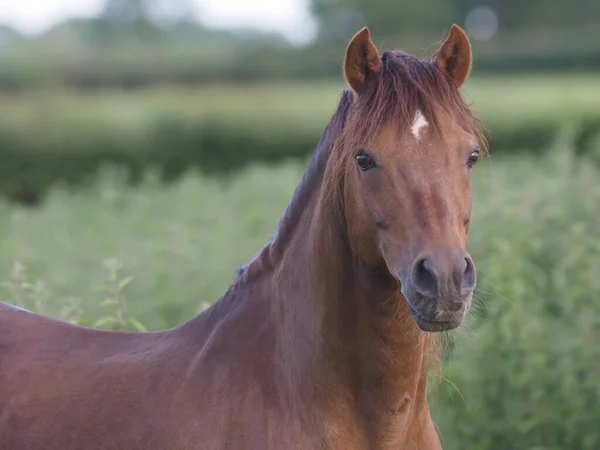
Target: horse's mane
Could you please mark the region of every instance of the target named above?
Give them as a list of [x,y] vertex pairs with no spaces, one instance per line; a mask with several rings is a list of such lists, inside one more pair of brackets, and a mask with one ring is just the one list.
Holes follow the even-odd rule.
[[423,60],[400,51],[386,51],[381,56],[382,70],[366,92],[355,98],[351,110],[353,118],[351,127],[346,127],[344,134],[347,139],[362,139],[377,132],[383,124],[392,122],[403,130],[414,122],[417,111],[421,112],[430,123],[437,127],[438,123],[437,111],[443,110],[455,115],[463,126],[478,138],[483,149],[487,149],[482,125],[465,102],[450,76],[438,68],[436,59]]
[[353,97],[351,91],[347,89],[342,92],[341,98],[335,112],[331,118],[314,152],[311,160],[298,185],[295,189],[291,199],[280,220],[277,232],[249,263],[244,265],[236,270],[236,278],[233,284],[245,275],[251,263],[262,259],[263,264],[274,252],[283,248],[304,213],[313,193],[313,187],[323,181],[323,177],[334,143],[344,126]]
[[313,193],[311,187],[320,182],[323,181],[323,177],[334,143],[344,127],[352,101],[352,92],[347,89],[342,92],[341,98],[335,112],[329,122],[313,155],[312,159],[299,184],[296,188],[290,202],[280,220],[277,235],[277,244],[281,245],[282,241],[295,226],[304,211],[305,207]]
[[435,58],[423,60],[398,50],[384,52],[381,57],[382,70],[364,92],[357,96],[349,88],[344,91],[340,105],[352,102],[347,107],[339,108],[331,121],[341,120],[335,117],[342,112],[344,127],[337,135],[332,147],[335,154],[328,177],[324,178],[323,196],[339,200],[332,202],[341,208],[340,198],[342,185],[341,181],[353,155],[345,150],[348,145],[367,144],[371,136],[375,136],[385,124],[393,123],[401,130],[411,126],[418,111],[422,114],[436,132],[441,133],[438,114],[442,110],[456,117],[460,126],[474,134],[483,153],[488,154],[488,147],[483,126],[462,97],[450,76],[438,68]]

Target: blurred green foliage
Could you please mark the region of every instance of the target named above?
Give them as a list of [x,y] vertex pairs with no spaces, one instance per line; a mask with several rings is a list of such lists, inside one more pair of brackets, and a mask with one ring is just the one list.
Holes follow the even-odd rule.
[[[599,243],[600,191],[600,170],[586,158],[574,157],[572,132],[565,132],[544,155],[525,154],[485,161],[474,170],[474,214],[468,247],[478,269],[479,285],[468,323],[451,337],[453,346],[441,385],[432,384],[431,403],[447,450],[470,448],[481,450],[531,449],[557,450],[568,449],[595,450],[600,446],[600,364],[600,247]],[[170,327],[193,317],[224,292],[234,277],[234,270],[252,257],[276,230],[277,223],[306,165],[288,162],[275,167],[251,166],[234,176],[222,177],[189,173],[165,189],[154,172],[147,172],[139,189],[126,186],[122,171],[105,169],[91,186],[73,191],[64,187],[54,187],[42,208],[30,209],[1,203],[3,234],[0,274],[10,280],[15,260],[28,269],[28,284],[39,288],[16,293],[5,283],[2,299],[19,299],[22,305],[83,323],[98,324],[98,318],[113,317],[112,324],[121,323],[119,308],[108,314],[101,301],[126,293],[128,318],[151,329]],[[105,259],[114,263],[103,268]]]
[[[128,168],[131,181],[138,181],[144,169],[150,166],[157,168],[164,180],[173,180],[190,168],[197,168],[205,172],[228,172],[254,162],[275,162],[290,158],[305,158],[312,152],[337,102],[343,83],[333,82],[242,85],[216,85],[200,89],[170,88],[126,92],[116,91],[83,94],[66,91],[37,91],[15,96],[6,95],[0,105],[0,193],[25,201],[43,194],[48,187],[58,180],[75,185],[83,184],[105,163],[119,163]],[[593,75],[565,76],[477,77],[469,81],[465,93],[469,103],[475,98],[474,107],[489,131],[492,149],[502,148],[503,153],[528,151],[543,152],[564,128],[574,128],[576,153],[590,153],[591,143],[600,136],[600,86]]]
[[[185,0],[107,0],[104,11],[96,18],[66,20],[39,36],[25,36],[6,26],[0,26],[0,90],[17,91],[52,87],[85,90],[108,88],[129,89],[168,84],[197,85],[213,82],[250,82],[270,80],[302,80],[338,77],[348,39],[363,26],[369,26],[375,42],[381,50],[398,48],[421,56],[432,56],[453,22],[463,26],[471,36],[474,54],[473,73],[540,71],[574,71],[600,68],[600,41],[596,38],[600,24],[600,7],[592,0],[577,0],[569,4],[563,0],[534,1],[482,2],[475,0],[440,2],[429,0],[418,2],[378,0],[311,0],[319,32],[316,40],[300,46],[291,44],[280,34],[248,29],[216,30],[198,24]],[[497,26],[472,19],[471,13],[485,6],[497,20]],[[494,29],[485,38],[479,35],[490,26]]]
[[499,28],[513,30],[540,26],[544,26],[549,30],[566,26],[581,26],[600,22],[600,4],[592,0],[573,0],[569,2],[562,0],[529,0],[525,2],[520,0],[452,0],[444,2],[437,2],[433,0],[422,0],[418,2],[403,0],[390,1],[386,0],[310,0],[311,9],[316,15],[319,22],[321,35],[326,38],[331,36],[332,30],[336,31],[348,25],[348,16],[354,16],[356,21],[360,21],[376,30],[379,35],[384,36],[436,31],[452,23],[462,23],[471,11],[476,8],[487,7],[496,15]]
[[[65,50],[59,44],[21,49],[9,52],[0,52],[0,91],[17,92],[43,88],[68,89],[90,91],[113,88],[124,89],[137,89],[167,85],[196,86],[225,82],[250,83],[265,81],[294,81],[317,80],[339,76],[348,39],[320,42],[303,47],[293,47],[282,41],[251,32],[239,32],[233,37],[208,34],[201,30],[182,30],[175,44],[162,43],[162,35],[133,35],[116,38],[122,30],[111,30],[109,35],[115,40],[110,45],[87,47]],[[472,41],[474,56],[473,74],[540,72],[573,72],[600,69],[600,42],[595,39],[600,24],[546,34],[547,30],[525,31],[500,35],[492,41]],[[398,48],[421,57],[431,57],[437,49],[437,44],[447,31],[446,27],[426,35],[373,37],[381,50]],[[138,41],[158,41],[154,46]],[[244,39],[244,46],[237,42]],[[357,31],[362,25],[351,29]],[[90,38],[81,37],[84,42]]]
[[[296,163],[273,167],[252,166],[237,175],[226,177],[188,173],[170,186],[164,187],[153,170],[145,173],[140,187],[127,187],[124,172],[117,167],[106,167],[98,174],[96,182],[84,188],[72,189],[58,185],[51,190],[46,202],[38,208],[24,208],[0,202],[3,219],[0,223],[1,241],[0,278],[9,278],[15,260],[26,265],[30,284],[43,280],[51,296],[47,311],[58,314],[60,306],[67,298],[81,298],[82,320],[90,323],[104,315],[105,309],[99,304],[105,300],[105,292],[95,288],[108,285],[104,260],[120,261],[119,279],[133,277],[126,290],[129,313],[151,329],[169,327],[193,316],[205,301],[213,301],[221,295],[233,279],[235,270],[250,259],[276,230],[278,221],[304,169]],[[31,308],[35,306],[32,301],[26,299],[22,306]]]

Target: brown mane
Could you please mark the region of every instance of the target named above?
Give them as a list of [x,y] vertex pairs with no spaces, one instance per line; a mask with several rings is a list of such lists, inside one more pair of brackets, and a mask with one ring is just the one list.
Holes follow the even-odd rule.
[[440,70],[435,59],[424,60],[400,51],[386,51],[381,55],[382,69],[375,83],[370,84],[368,90],[355,99],[350,110],[352,117],[344,131],[343,138],[350,141],[360,141],[376,134],[383,124],[393,122],[400,130],[410,126],[414,120],[416,112],[420,110],[427,120],[439,131],[436,111],[441,110],[455,114],[459,120],[459,124],[476,136],[482,149],[487,152],[487,142],[485,138],[483,125],[473,113],[448,75]]

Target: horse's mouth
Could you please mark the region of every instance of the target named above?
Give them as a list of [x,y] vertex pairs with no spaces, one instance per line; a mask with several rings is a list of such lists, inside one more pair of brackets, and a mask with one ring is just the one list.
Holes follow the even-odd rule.
[[449,331],[455,329],[461,325],[464,319],[465,313],[459,314],[455,314],[442,320],[427,318],[416,310],[408,301],[410,312],[417,325],[422,331],[429,332],[440,332]]

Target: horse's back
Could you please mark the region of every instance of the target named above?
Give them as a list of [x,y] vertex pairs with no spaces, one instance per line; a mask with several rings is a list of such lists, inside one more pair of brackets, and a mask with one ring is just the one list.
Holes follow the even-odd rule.
[[[25,356],[20,352],[33,341],[40,331],[53,323],[53,319],[39,315],[14,305],[2,302],[0,302],[0,380],[2,380],[14,359]],[[0,383],[0,394],[4,384]]]
[[76,443],[85,443],[88,449],[126,448],[133,449],[160,448],[161,414],[170,414],[174,411],[169,401],[169,378],[174,375],[166,369],[166,359],[159,356],[165,353],[160,347],[167,333],[120,333],[89,329],[33,313],[2,303],[0,307],[0,450],[41,449],[49,450],[79,448]]
[[0,311],[6,311],[19,312],[30,313],[32,312],[12,304],[7,303],[0,301]]
[[86,356],[98,357],[98,350],[107,355],[117,350],[117,345],[134,339],[124,337],[134,333],[115,333],[90,329],[47,316],[37,314],[10,304],[0,302],[0,377],[4,376],[6,369],[1,364],[12,358],[38,364],[57,364],[69,359],[80,359]]

